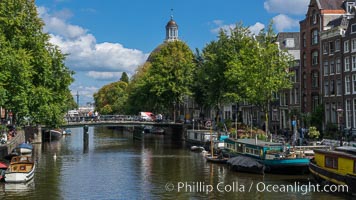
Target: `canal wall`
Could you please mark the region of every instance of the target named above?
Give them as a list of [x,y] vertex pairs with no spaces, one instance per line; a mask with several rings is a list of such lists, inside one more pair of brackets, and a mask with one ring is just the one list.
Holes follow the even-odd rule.
[[24,142],[25,142],[25,134],[23,130],[20,130],[16,131],[16,136],[11,139],[7,144],[0,145],[0,158],[3,158],[9,154],[15,147]]

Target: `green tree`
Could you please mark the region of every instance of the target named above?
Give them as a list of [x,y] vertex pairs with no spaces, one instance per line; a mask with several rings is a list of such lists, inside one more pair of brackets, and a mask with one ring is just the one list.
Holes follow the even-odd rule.
[[[215,108],[218,114],[221,106],[225,103],[237,102],[244,100],[260,107],[266,114],[266,124],[268,125],[268,115],[270,102],[274,100],[275,96],[280,90],[289,88],[291,87],[290,74],[288,70],[293,61],[292,57],[288,53],[280,51],[275,42],[276,37],[270,24],[266,30],[261,31],[257,37],[253,37],[249,30],[240,23],[234,28],[229,30],[229,32],[221,30],[217,41],[210,42],[203,50],[203,61],[202,67],[198,67],[196,79],[203,87],[201,89],[206,96],[206,100],[204,103]],[[269,126],[266,126],[267,131]]]
[[42,32],[44,24],[38,16],[35,4],[33,0],[20,0],[14,1],[8,0],[0,1],[0,56],[0,70],[2,74],[0,77],[2,83],[0,85],[1,105],[14,113],[15,121],[20,123],[26,118],[30,118],[33,123],[39,123],[53,126],[57,126],[63,122],[63,116],[68,107],[66,103],[74,101],[70,94],[69,85],[73,82],[72,73],[64,64],[65,57],[57,47],[49,43],[49,35]]
[[257,55],[253,57],[253,63],[245,69],[245,78],[242,82],[244,83],[244,91],[246,91],[246,99],[250,102],[260,107],[263,112],[265,112],[266,118],[266,132],[268,132],[270,106],[271,102],[275,100],[278,93],[283,89],[289,89],[292,85],[291,79],[292,73],[289,72],[289,68],[293,63],[293,57],[285,51],[281,51],[275,43],[276,41],[276,36],[273,31],[272,24],[271,22],[267,28],[267,29],[261,31],[259,35],[256,38],[257,42],[255,50]]
[[151,110],[151,105],[153,104],[153,100],[150,96],[150,90],[149,85],[147,81],[148,71],[151,67],[151,63],[150,62],[146,62],[146,63],[140,66],[136,69],[136,73],[132,76],[132,79],[129,84],[127,90],[128,95],[128,99],[126,103],[126,113],[129,114],[136,114],[141,111],[147,111]]
[[128,96],[126,91],[127,85],[127,83],[122,81],[118,81],[118,82],[111,83],[102,87],[98,92],[94,94],[94,99],[97,111],[102,114],[124,114],[125,110],[124,108],[127,97]]
[[126,72],[123,72],[121,77],[120,80],[121,81],[128,83],[129,83],[129,78]]
[[166,42],[159,51],[152,54],[151,57],[151,67],[149,68],[145,77],[145,86],[148,90],[152,111],[162,111],[171,108],[175,104],[179,104],[183,102],[183,96],[191,94],[190,87],[192,83],[192,74],[194,66],[193,59],[193,53],[183,41]]
[[197,67],[197,73],[195,82],[198,87],[194,90],[197,96],[204,93],[204,97],[201,101],[206,107],[213,107],[216,111],[218,117],[222,105],[226,103],[239,102],[246,96],[246,79],[251,75],[249,71],[247,71],[250,66],[255,64],[256,50],[256,43],[250,35],[250,31],[241,24],[237,24],[235,28],[228,31],[224,30],[220,31],[217,41],[213,41],[203,48],[203,56],[197,57],[198,63],[202,63]]

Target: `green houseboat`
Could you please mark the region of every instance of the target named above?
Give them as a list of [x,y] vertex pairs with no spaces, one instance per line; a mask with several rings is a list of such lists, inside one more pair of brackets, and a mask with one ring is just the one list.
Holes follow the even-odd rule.
[[225,140],[226,149],[227,147],[233,154],[238,156],[241,155],[253,158],[265,166],[265,172],[273,173],[294,174],[302,174],[308,172],[308,168],[310,161],[310,159],[301,154],[297,154],[291,150],[290,146],[286,146],[281,143],[269,142],[259,140],[255,139],[235,139],[229,138]]

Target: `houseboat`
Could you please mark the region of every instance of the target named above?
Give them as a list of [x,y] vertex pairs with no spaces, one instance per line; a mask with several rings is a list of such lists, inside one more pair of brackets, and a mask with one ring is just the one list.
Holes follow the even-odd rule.
[[30,180],[34,177],[35,167],[35,163],[32,158],[33,157],[27,156],[13,156],[9,166],[5,173],[5,182],[16,183],[26,182]]
[[325,183],[341,185],[347,185],[348,193],[356,194],[356,147],[346,146],[341,146],[336,148],[333,150],[314,150],[315,154],[314,159],[309,165],[309,169],[312,174],[317,181],[321,183]]
[[212,130],[187,130],[186,132],[185,141],[191,145],[189,146],[195,146],[202,147],[207,150],[210,150],[212,140],[214,144],[213,143],[214,148],[220,148],[224,147],[224,143],[223,139],[227,138],[227,133],[225,132],[219,132]]
[[232,154],[236,156],[243,155],[254,159],[265,166],[265,172],[271,173],[294,174],[302,174],[308,172],[308,168],[310,159],[303,155],[297,154],[288,146],[283,145],[282,143],[268,142],[255,139],[235,139],[229,138],[225,140],[226,148],[230,149]]

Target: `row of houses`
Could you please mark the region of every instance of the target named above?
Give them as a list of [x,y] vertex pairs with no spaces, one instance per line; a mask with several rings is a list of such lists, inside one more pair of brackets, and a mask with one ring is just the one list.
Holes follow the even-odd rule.
[[[356,0],[310,0],[307,13],[304,20],[300,21],[300,32],[282,32],[277,35],[277,43],[282,50],[286,50],[295,57],[295,64],[289,69],[294,72],[293,85],[291,89],[282,91],[276,96],[276,101],[271,103],[270,123],[271,131],[276,132],[283,129],[292,129],[292,120],[299,122],[298,126],[305,126],[297,113],[304,115],[309,115],[322,105],[324,111],[323,122],[323,129],[332,124],[342,130],[352,130],[356,128]],[[236,112],[240,115],[243,123],[258,126],[262,126],[264,122],[264,113],[262,113],[255,107],[247,102],[243,102],[238,105],[234,104],[225,105],[221,114],[224,119],[228,119],[235,120]],[[214,118],[215,112],[209,111],[208,117]],[[193,117],[198,117],[199,111],[193,111]],[[190,109],[189,102],[186,108]],[[190,104],[194,107],[193,103]]]
[[[281,50],[286,50],[295,57],[294,65],[290,67],[290,71],[294,72],[292,89],[280,91],[276,96],[276,100],[270,104],[270,122],[269,126],[272,132],[285,129],[293,129],[292,124],[297,123],[298,127],[307,126],[300,117],[303,116],[308,116],[322,106],[324,112],[322,129],[326,129],[329,124],[336,126],[341,130],[353,130],[356,126],[356,0],[310,0],[307,12],[304,19],[300,21],[300,32],[284,32],[278,33],[276,40],[278,45]],[[246,102],[240,102],[225,105],[219,115],[223,120],[229,119],[236,122],[238,115],[243,124],[258,126],[262,127],[265,122],[265,114],[253,105]],[[198,119],[196,118],[214,119],[216,114],[213,110],[200,111],[192,99],[187,98],[182,106],[180,104],[178,109],[185,119]],[[178,26],[172,18],[167,24],[166,29],[166,41],[178,40]]]

